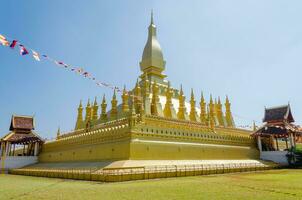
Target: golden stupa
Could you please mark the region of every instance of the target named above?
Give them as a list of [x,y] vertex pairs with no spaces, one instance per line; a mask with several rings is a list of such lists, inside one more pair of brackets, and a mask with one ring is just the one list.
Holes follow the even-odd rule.
[[141,73],[134,88],[129,93],[125,87],[121,97],[122,102],[118,104],[116,91],[114,91],[111,103],[111,109],[107,111],[107,102],[104,95],[100,106],[96,100],[92,103],[88,100],[84,119],[82,101],[78,108],[78,115],[74,131],[63,134],[58,132],[56,140],[44,144],[39,158],[39,162],[69,162],[123,160],[221,160],[259,159],[259,153],[250,135],[250,131],[236,128],[232,115],[230,102],[227,96],[223,107],[220,97],[214,101],[210,96],[210,101],[206,102],[202,94],[198,106],[192,89],[190,100],[187,102],[182,89],[173,88],[163,73],[165,69],[165,62],[162,50],[157,39],[156,30],[152,14],[148,32],[148,38],[145,46],[140,64]]

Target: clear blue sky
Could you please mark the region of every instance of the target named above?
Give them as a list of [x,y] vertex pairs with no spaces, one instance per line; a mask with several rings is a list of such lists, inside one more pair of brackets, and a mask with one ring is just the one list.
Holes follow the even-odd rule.
[[[83,66],[100,80],[120,86],[126,85],[132,87],[140,73],[139,62],[147,37],[147,29],[150,19],[150,11],[153,7],[160,42],[166,62],[166,74],[174,87],[178,87],[182,83],[188,97],[192,86],[198,99],[201,90],[209,98],[210,92],[215,96],[224,96],[228,94],[231,100],[233,113],[247,119],[234,118],[238,124],[251,124],[253,119],[261,122],[264,107],[286,104],[290,101],[295,119],[299,125],[302,119],[302,103],[300,78],[302,70],[302,1],[296,0],[289,1],[279,0],[213,0],[179,1],[169,0],[159,1],[109,1],[91,0],[87,1],[71,0],[56,0],[48,1],[29,0],[25,1],[2,1],[0,16],[0,33],[21,40],[30,47],[57,59],[76,66]],[[36,115],[36,130],[44,137],[53,137],[59,125],[64,132],[73,129],[76,118],[76,109],[81,98],[85,101],[96,96],[100,99],[103,93],[111,97],[112,91],[105,88],[98,88],[88,80],[59,68],[46,61],[37,62],[29,56],[22,56],[6,47],[0,46],[0,64],[1,68],[0,89],[0,134],[4,134],[8,131],[11,114]]]

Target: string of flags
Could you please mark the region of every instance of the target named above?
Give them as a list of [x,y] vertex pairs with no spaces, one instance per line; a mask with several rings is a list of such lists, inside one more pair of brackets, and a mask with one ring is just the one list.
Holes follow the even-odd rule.
[[[53,63],[58,66],[62,67],[70,71],[80,75],[93,81],[97,86],[102,87],[106,87],[117,91],[118,92],[122,93],[122,89],[118,87],[108,83],[102,82],[96,79],[92,74],[87,71],[83,70],[85,69],[81,67],[75,67],[58,60],[54,59],[49,56],[45,54],[41,54],[34,50],[28,47],[26,47],[17,40],[15,39],[10,39],[10,40],[3,35],[0,34],[0,43],[4,46],[10,47],[11,49],[15,49],[15,47],[19,47],[19,49],[20,55],[25,56],[31,54],[35,61],[40,61],[43,59],[45,59]],[[237,127],[244,128],[252,128],[254,127],[249,125],[245,125],[243,126],[239,126]],[[240,116],[234,114],[234,116],[243,119],[247,120],[247,118],[244,118]],[[135,97],[138,98],[142,98],[140,97]],[[130,96],[134,96],[133,94]]]
[[27,55],[31,55],[36,61],[40,61],[43,59],[47,60],[59,66],[76,73],[80,75],[93,81],[97,86],[102,87],[106,87],[117,91],[121,93],[123,91],[118,87],[108,83],[102,82],[96,79],[92,74],[87,71],[83,70],[85,69],[81,67],[75,67],[60,61],[54,59],[45,54],[41,54],[34,50],[28,47],[26,47],[17,40],[14,39],[10,40],[6,37],[5,36],[0,34],[0,43],[4,46],[10,47],[11,49],[15,49],[15,47],[19,47],[19,49],[20,55],[24,56]]

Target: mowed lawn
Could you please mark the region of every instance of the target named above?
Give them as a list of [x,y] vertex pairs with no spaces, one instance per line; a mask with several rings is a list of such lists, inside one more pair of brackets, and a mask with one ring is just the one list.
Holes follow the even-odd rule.
[[170,199],[188,199],[192,200],[197,199],[259,199],[302,199],[302,170],[270,170],[270,171],[250,173],[244,173],[204,176],[188,177],[160,179],[114,183],[107,183],[69,180],[23,176],[9,175],[0,175],[0,199],[71,199],[98,199],[102,200],[129,199],[140,199],[138,200],[150,199],[154,200],[161,199],[165,200]]

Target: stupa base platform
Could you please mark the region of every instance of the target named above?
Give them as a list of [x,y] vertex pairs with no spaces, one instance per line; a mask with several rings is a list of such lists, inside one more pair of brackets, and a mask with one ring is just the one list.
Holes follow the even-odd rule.
[[37,176],[55,178],[73,179],[82,180],[113,182],[137,180],[160,178],[190,176],[230,173],[255,171],[272,169],[280,167],[278,164],[271,162],[255,160],[121,160],[119,161],[82,162],[47,163],[40,163],[22,168],[10,170],[11,174],[31,176]]
[[46,177],[96,181],[113,182],[149,179],[174,177],[191,176],[217,174],[243,172],[265,170],[279,168],[278,164],[271,162],[255,160],[121,160],[119,161],[82,162],[39,163],[29,166],[23,168],[10,170],[10,174],[22,175]]

